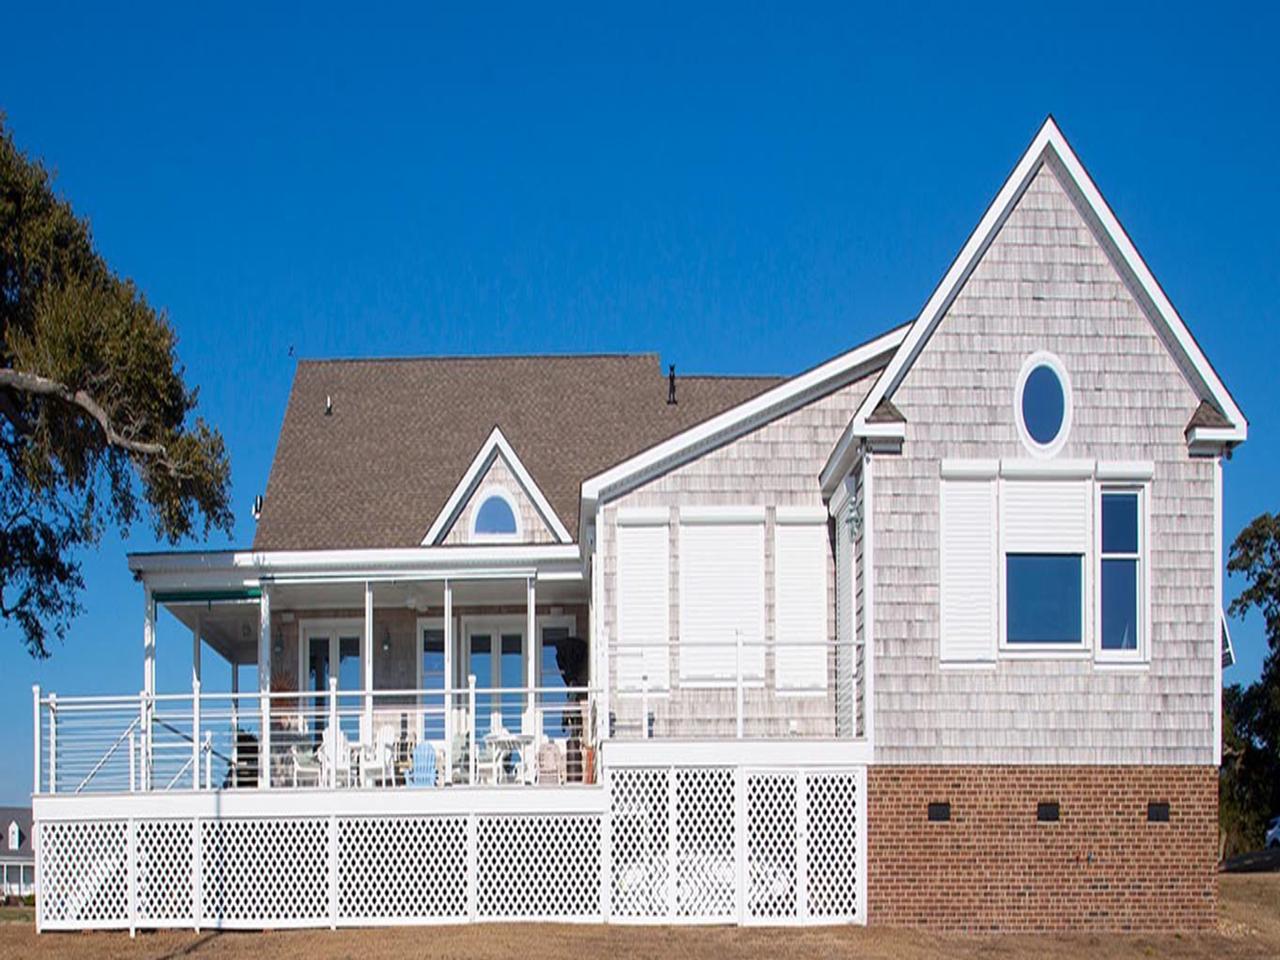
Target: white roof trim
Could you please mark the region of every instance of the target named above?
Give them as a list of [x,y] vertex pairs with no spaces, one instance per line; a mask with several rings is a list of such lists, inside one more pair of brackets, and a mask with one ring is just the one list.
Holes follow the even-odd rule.
[[484,472],[496,454],[502,456],[533,503],[560,543],[570,543],[573,539],[499,428],[495,426],[467,469],[423,539],[422,546],[435,546],[460,515]]
[[627,482],[652,471],[656,474],[674,468],[684,456],[695,455],[708,445],[726,442],[735,435],[801,406],[833,382],[852,377],[860,370],[870,371],[879,363],[886,362],[907,335],[909,325],[902,325],[783,383],[763,393],[630,458],[602,473],[587,479],[581,487],[584,504],[598,502],[601,497]]
[[1049,116],[1025,152],[910,329],[902,345],[856,413],[850,427],[854,436],[871,436],[874,426],[866,422],[881,400],[892,395],[1005,220],[1048,155],[1054,155],[1100,223],[1106,235],[1152,305],[1172,344],[1180,350],[1205,393],[1217,404],[1232,426],[1223,430],[1223,441],[1239,443],[1247,438],[1247,421],[1172,305],[1054,121]]

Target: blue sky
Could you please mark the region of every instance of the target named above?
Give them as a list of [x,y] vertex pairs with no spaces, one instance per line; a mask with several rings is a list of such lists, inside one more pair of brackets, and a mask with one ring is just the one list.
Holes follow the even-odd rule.
[[[545,351],[655,351],[687,372],[792,373],[915,315],[1045,115],[1051,111],[1251,420],[1251,439],[1226,468],[1227,537],[1260,511],[1280,509],[1274,392],[1280,298],[1277,81],[1273,43],[1280,17],[1268,6],[1206,14],[1203,5],[1131,11],[1115,2],[1070,10],[1026,4],[986,13],[919,4],[902,13],[845,6],[655,5],[605,12],[598,5],[364,12],[351,7],[139,5],[99,12],[30,3],[6,12],[0,104],[19,143],[58,171],[58,186],[92,222],[101,252],[170,314],[202,411],[224,431],[233,460],[237,545],[252,541],[251,498],[264,489],[296,357]],[[0,751],[0,802],[21,802],[30,790],[31,683],[66,693],[137,691],[141,683],[142,595],[125,570],[124,551],[154,546],[142,526],[85,557],[85,613],[48,663],[31,662],[11,631],[0,638],[0,713],[13,749]],[[160,625],[159,684],[173,690],[189,682],[190,639],[171,620]],[[1227,681],[1256,677],[1265,647],[1260,621],[1233,625],[1240,662]],[[206,681],[224,685],[210,657]]]

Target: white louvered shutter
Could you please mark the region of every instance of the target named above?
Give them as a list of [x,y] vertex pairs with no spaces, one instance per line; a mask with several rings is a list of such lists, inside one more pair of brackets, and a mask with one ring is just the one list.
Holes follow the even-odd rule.
[[617,675],[619,689],[640,690],[645,684],[650,689],[666,689],[669,683],[669,618],[670,606],[668,525],[664,523],[632,524],[620,523],[618,528],[617,610],[618,614]]
[[827,621],[826,558],[829,551],[826,522],[784,522],[779,520],[775,528],[775,683],[779,690],[821,690],[826,688],[828,651]]
[[748,679],[761,679],[764,673],[764,520],[736,521],[681,520],[679,565],[680,577],[680,679],[689,683],[736,681],[738,670],[737,638],[742,637],[742,676]]
[[994,661],[996,655],[998,623],[997,592],[998,587],[996,485],[995,479],[942,479],[941,484],[940,589],[941,620],[940,627],[940,655],[943,662],[973,663]]
[[1090,540],[1090,483],[1083,480],[1004,480],[1001,489],[1001,518],[1003,538],[1004,553],[1063,554],[1087,554]]

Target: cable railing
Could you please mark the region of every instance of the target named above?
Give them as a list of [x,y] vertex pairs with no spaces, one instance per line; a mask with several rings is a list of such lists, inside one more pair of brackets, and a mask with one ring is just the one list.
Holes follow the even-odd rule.
[[324,691],[204,693],[196,682],[191,693],[66,697],[33,689],[35,794],[120,793],[302,788],[357,789],[492,785],[591,784],[597,782],[596,713],[599,692],[589,687],[479,687],[472,676],[465,687],[346,691],[332,678]]
[[865,737],[865,662],[860,641],[778,639],[751,642],[737,635],[730,639],[649,641],[627,638],[610,643],[608,737],[619,739],[744,739],[800,737],[819,739],[861,739]]

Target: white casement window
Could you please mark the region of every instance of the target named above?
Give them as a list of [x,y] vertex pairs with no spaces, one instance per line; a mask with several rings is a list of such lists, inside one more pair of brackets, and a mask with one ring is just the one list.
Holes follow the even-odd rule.
[[760,508],[689,508],[681,511],[679,549],[679,636],[680,680],[687,685],[718,685],[735,683],[739,677],[754,682],[764,679],[764,510]]
[[616,672],[618,689],[626,691],[665,690],[669,684],[670,666],[669,633],[670,601],[669,531],[667,510],[619,512],[617,526],[617,617]]
[[1098,501],[1097,641],[1096,658],[1099,662],[1123,663],[1145,661],[1148,655],[1147,637],[1146,540],[1146,490],[1140,486],[1103,485],[1099,488]]
[[829,645],[827,632],[827,558],[830,552],[826,511],[820,507],[815,510],[777,508],[774,544],[775,684],[779,691],[826,691]]
[[994,662],[996,656],[998,571],[997,566],[997,480],[993,477],[942,479],[940,502],[940,553],[941,659],[944,663],[975,664]]
[[1091,483],[1084,480],[1030,480],[1000,480],[1000,537],[1001,543],[1002,649],[1008,653],[1034,655],[1046,653],[1081,652],[1088,649],[1087,586],[1091,579],[1086,558],[1090,555]]

